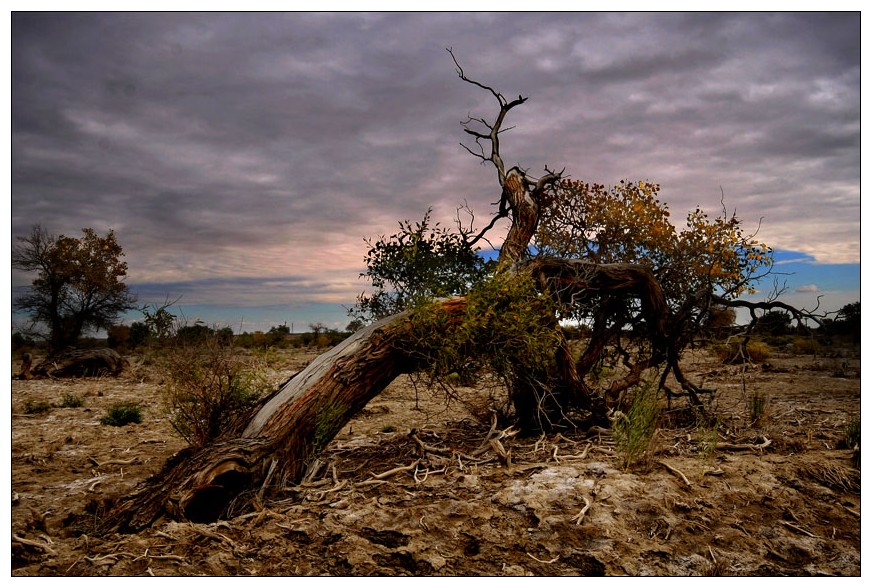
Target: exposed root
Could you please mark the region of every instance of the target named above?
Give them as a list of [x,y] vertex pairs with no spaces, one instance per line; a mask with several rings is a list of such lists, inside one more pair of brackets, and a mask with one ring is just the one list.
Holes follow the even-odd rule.
[[571,522],[575,522],[577,526],[581,524],[585,516],[589,510],[591,506],[591,501],[586,497],[582,497],[585,502],[585,507],[576,515],[570,519]]
[[57,552],[47,545],[41,542],[36,541],[28,539],[21,537],[14,533],[12,535],[12,541],[17,543],[31,547],[37,548],[43,551],[48,555],[53,556],[57,556]]
[[525,552],[527,556],[536,561],[540,563],[547,564],[552,564],[558,561],[559,557],[559,555],[554,557],[550,560],[542,560],[534,556],[528,552]]
[[786,521],[781,521],[784,526],[794,531],[805,535],[814,538],[820,538],[811,532],[799,526]]
[[128,460],[113,459],[105,462],[99,462],[93,457],[89,456],[88,459],[91,462],[98,468],[100,468],[111,465],[117,465],[121,466],[130,465],[141,463],[141,460],[137,457],[132,458]]
[[672,473],[677,476],[681,478],[682,480],[689,488],[692,487],[692,483],[688,479],[681,471],[674,467],[663,461],[658,462]]
[[420,464],[421,460],[420,458],[412,463],[406,466],[397,467],[379,474],[373,475],[373,480],[383,480],[399,473],[406,471],[412,471]]

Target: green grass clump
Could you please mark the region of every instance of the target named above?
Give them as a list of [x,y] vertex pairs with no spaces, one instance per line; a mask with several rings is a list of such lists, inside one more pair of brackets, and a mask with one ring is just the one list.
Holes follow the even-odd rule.
[[115,426],[123,426],[132,423],[140,423],[142,420],[142,411],[140,405],[133,403],[117,403],[108,409],[107,414],[100,420],[101,424]]
[[71,393],[64,393],[61,402],[58,406],[60,408],[78,408],[83,406],[84,402],[81,397]]
[[767,414],[769,405],[767,396],[755,391],[748,399],[747,403],[749,416],[749,419],[751,426],[756,426],[762,423]]
[[616,446],[623,460],[623,465],[626,470],[641,460],[648,454],[656,431],[659,415],[657,387],[656,383],[649,382],[637,388],[629,408],[626,413],[618,412],[612,424]]
[[846,424],[844,436],[844,441],[845,447],[852,449],[860,446],[860,426],[861,422],[859,416],[855,416]]
[[48,412],[52,407],[50,403],[43,401],[35,401],[27,400],[24,405],[24,414],[40,414]]

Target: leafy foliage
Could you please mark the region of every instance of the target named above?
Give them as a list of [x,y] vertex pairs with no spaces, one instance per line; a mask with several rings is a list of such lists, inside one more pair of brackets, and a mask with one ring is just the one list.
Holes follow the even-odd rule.
[[435,298],[464,294],[487,275],[490,265],[468,246],[462,235],[433,223],[430,218],[432,210],[428,210],[421,221],[413,224],[408,220],[400,222],[400,231],[388,237],[381,236],[374,242],[366,240],[370,248],[365,257],[367,270],[360,276],[370,281],[374,289],[371,294],[363,293],[358,296],[358,304],[348,312],[359,319],[374,320],[408,309]]
[[653,183],[624,181],[613,187],[565,179],[549,192],[549,205],[544,207],[536,240],[541,254],[562,257],[583,258],[596,263],[634,263],[650,268],[673,308],[680,306],[690,294],[706,288],[715,288],[727,300],[753,291],[753,286],[773,264],[772,250],[752,236],[746,235],[736,214],[724,214],[712,219],[699,206],[687,215],[685,227],[681,231],[672,223],[669,207],[658,199],[660,185]]
[[[134,323],[134,325],[142,324],[145,328],[145,340],[152,339],[162,343],[175,334],[177,316],[168,310],[170,304],[168,300],[166,303],[160,306],[154,305],[148,305],[144,306],[139,309],[142,313],[144,317],[144,323]],[[142,331],[142,327],[138,327],[139,332],[138,336],[143,338]]]
[[446,376],[456,372],[462,379],[485,367],[490,368],[496,375],[508,379],[515,374],[545,371],[552,365],[556,348],[560,342],[560,332],[555,319],[555,307],[551,298],[538,292],[535,283],[529,276],[500,270],[492,278],[478,284],[469,292],[465,311],[460,317],[452,316],[438,305],[426,304],[414,310],[412,317],[413,332],[411,344],[412,354],[423,360],[434,376]]
[[28,311],[34,324],[43,323],[50,329],[50,344],[53,351],[75,344],[86,328],[109,329],[120,314],[133,308],[135,298],[123,281],[127,271],[127,264],[121,260],[124,251],[117,242],[114,232],[110,230],[104,238],[86,227],[81,238],[61,236],[56,238],[37,224],[28,237],[18,239],[20,243],[12,252],[12,267],[37,274],[28,292],[16,299],[14,304],[17,309]]

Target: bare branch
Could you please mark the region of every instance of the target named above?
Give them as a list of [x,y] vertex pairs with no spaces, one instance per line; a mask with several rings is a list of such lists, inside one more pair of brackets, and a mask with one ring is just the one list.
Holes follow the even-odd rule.
[[[468,116],[466,120],[461,123],[465,132],[474,137],[481,150],[481,154],[477,154],[472,149],[460,143],[468,152],[484,161],[490,161],[497,168],[500,185],[504,187],[506,173],[499,146],[499,134],[506,129],[502,128],[503,122],[506,116],[511,109],[526,102],[527,98],[520,95],[515,99],[510,101],[498,91],[490,86],[468,77],[450,47],[446,49],[453,60],[457,74],[464,81],[489,92],[497,99],[500,109],[495,121],[492,125],[484,119]],[[479,143],[480,140],[487,140],[491,142],[490,155],[486,155],[484,146]],[[485,128],[486,132],[470,128],[473,122],[480,124]]]

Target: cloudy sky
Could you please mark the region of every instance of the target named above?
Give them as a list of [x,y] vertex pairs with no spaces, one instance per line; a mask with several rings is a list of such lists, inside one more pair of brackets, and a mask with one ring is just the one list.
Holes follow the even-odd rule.
[[[287,322],[299,331],[315,320],[341,329],[349,320],[344,310],[367,285],[360,279],[367,238],[394,231],[400,219],[420,219],[429,206],[442,224],[450,224],[458,205],[467,202],[484,225],[499,194],[495,173],[463,151],[461,121],[469,114],[493,117],[494,97],[459,80],[445,47],[452,47],[468,74],[511,96],[529,96],[529,102],[512,112],[502,146],[504,159],[536,173],[546,165],[583,180],[613,184],[624,178],[658,181],[675,219],[698,204],[717,214],[722,194],[752,231],[762,217],[759,238],[777,249],[788,301],[808,305],[820,294],[832,310],[860,298],[860,16],[856,13],[825,14],[401,13],[219,13],[13,13],[11,17],[11,242],[38,223],[53,233],[79,236],[82,227],[115,231],[129,263],[128,282],[143,305],[181,297],[175,309],[189,319],[251,331]],[[12,296],[33,277],[12,272]]]

